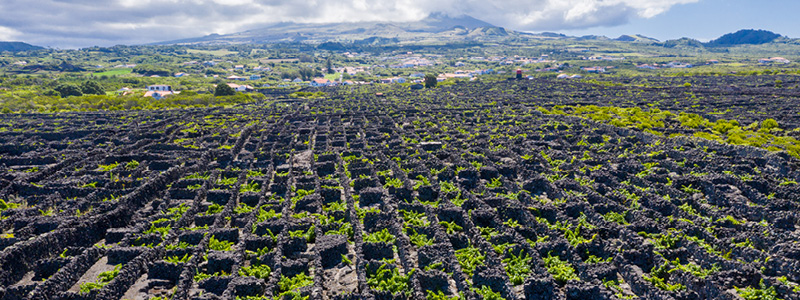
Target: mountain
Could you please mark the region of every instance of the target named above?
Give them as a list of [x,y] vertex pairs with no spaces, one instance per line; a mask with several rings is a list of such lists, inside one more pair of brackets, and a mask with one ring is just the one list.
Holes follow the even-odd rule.
[[466,15],[452,16],[440,13],[434,13],[419,21],[411,22],[363,22],[314,24],[287,22],[274,24],[263,28],[225,35],[213,34],[201,37],[155,43],[155,45],[186,44],[233,44],[256,43],[292,42],[305,42],[320,43],[331,42],[373,44],[381,44],[389,42],[435,42],[461,40],[487,40],[505,37],[515,32],[509,32],[502,28]]
[[782,35],[771,32],[772,31],[747,29],[748,30],[740,30],[734,33],[726,34],[717,39],[711,41],[706,45],[711,46],[730,46],[750,44],[751,45],[757,45],[771,42],[781,37]]
[[683,47],[684,48],[688,47],[695,48],[702,48],[704,47],[703,43],[698,40],[684,37],[679,39],[673,40],[668,40],[663,43],[663,46],[667,48],[679,48]]
[[637,34],[638,35],[623,35],[613,40],[619,41],[628,42],[649,43],[648,44],[656,43],[660,42],[656,39],[645,36]]
[[6,42],[0,41],[0,52],[6,52],[4,51],[15,52],[35,50],[39,50],[44,49],[44,48],[37,46],[36,46],[21,42]]

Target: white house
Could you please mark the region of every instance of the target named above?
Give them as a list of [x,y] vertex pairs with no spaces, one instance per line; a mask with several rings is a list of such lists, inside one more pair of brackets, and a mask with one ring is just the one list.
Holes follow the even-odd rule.
[[261,75],[255,74],[253,75],[251,75],[249,79],[252,80],[259,80],[261,79]]
[[172,87],[169,85],[149,85],[151,86],[147,86],[147,91],[172,91]]
[[188,76],[188,74],[183,72],[178,72],[180,73],[176,73],[175,72],[174,77],[179,77],[177,78]]
[[602,67],[585,67],[581,69],[589,73],[605,73],[606,71],[606,69]]
[[408,81],[404,78],[400,77],[394,77],[390,78],[385,78],[380,80],[381,83],[389,84],[390,83],[405,83]]
[[323,78],[316,78],[311,81],[311,86],[316,87],[330,86],[331,85],[331,81],[327,79]]
[[249,78],[243,77],[233,75],[226,78],[228,80],[233,80],[244,81],[248,79]]
[[147,90],[144,97],[152,97],[158,100],[162,99],[167,96],[177,94],[175,91],[173,91],[171,86],[167,85],[150,85],[152,86],[147,86]]
[[774,63],[788,64],[791,62],[787,59],[782,57],[773,57],[769,59]]
[[255,89],[251,86],[245,85],[240,85],[232,83],[228,83],[227,85],[234,89],[234,90],[238,92],[243,92],[252,91]]

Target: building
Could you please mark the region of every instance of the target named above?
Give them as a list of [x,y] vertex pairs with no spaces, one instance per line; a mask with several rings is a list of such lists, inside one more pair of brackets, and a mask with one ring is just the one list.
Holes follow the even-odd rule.
[[255,75],[251,75],[249,79],[252,80],[260,80],[262,78],[261,75],[253,74]]
[[385,78],[380,80],[380,82],[385,84],[396,83],[406,83],[406,79],[401,77],[393,77],[391,78]]
[[782,57],[773,57],[769,59],[774,63],[784,64],[788,64],[791,62],[787,59]]
[[176,73],[175,72],[174,77],[179,77],[177,78],[188,76],[188,74],[183,72],[178,72],[180,73]]
[[581,69],[585,71],[588,73],[605,73],[606,71],[606,69],[602,67],[585,67]]
[[256,90],[251,86],[247,85],[240,85],[232,83],[227,83],[228,85],[236,91],[239,92],[247,92]]
[[171,86],[167,85],[152,85],[147,87],[147,91],[145,92],[144,97],[151,97],[157,100],[162,99],[167,96],[177,94],[172,88]]
[[311,81],[311,86],[316,87],[320,87],[329,86],[331,85],[331,81],[327,79],[323,78],[316,78]]

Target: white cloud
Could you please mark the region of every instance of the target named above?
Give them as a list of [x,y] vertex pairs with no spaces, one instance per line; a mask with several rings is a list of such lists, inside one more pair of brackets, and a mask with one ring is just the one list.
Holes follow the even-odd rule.
[[276,22],[308,22],[409,21],[421,19],[433,12],[444,12],[452,14],[466,14],[493,24],[511,29],[534,31],[579,29],[626,24],[631,18],[650,18],[669,10],[673,5],[697,2],[701,0],[441,0],[437,1],[425,0],[342,0],[338,1],[320,0],[293,1],[289,0],[2,0],[0,4],[0,11],[14,11],[0,19],[0,39],[16,38],[40,45],[67,47],[144,43],[199,36],[214,33],[232,33]]
[[20,34],[20,32],[11,28],[0,26],[0,41],[10,41],[14,40],[18,38]]

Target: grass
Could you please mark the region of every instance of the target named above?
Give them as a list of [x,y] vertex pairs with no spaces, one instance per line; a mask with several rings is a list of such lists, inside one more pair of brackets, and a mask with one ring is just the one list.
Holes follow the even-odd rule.
[[115,76],[124,75],[132,73],[132,69],[130,68],[117,68],[119,69],[114,69],[102,72],[98,72],[93,74],[93,76],[98,76],[96,77],[103,76]]
[[238,54],[240,52],[234,51],[230,51],[226,49],[214,50],[206,50],[192,49],[188,49],[187,52],[191,54],[200,54],[216,56],[225,56]]
[[340,74],[338,73],[334,73],[332,74],[327,74],[323,77],[326,79],[333,81],[338,81],[340,76]]

